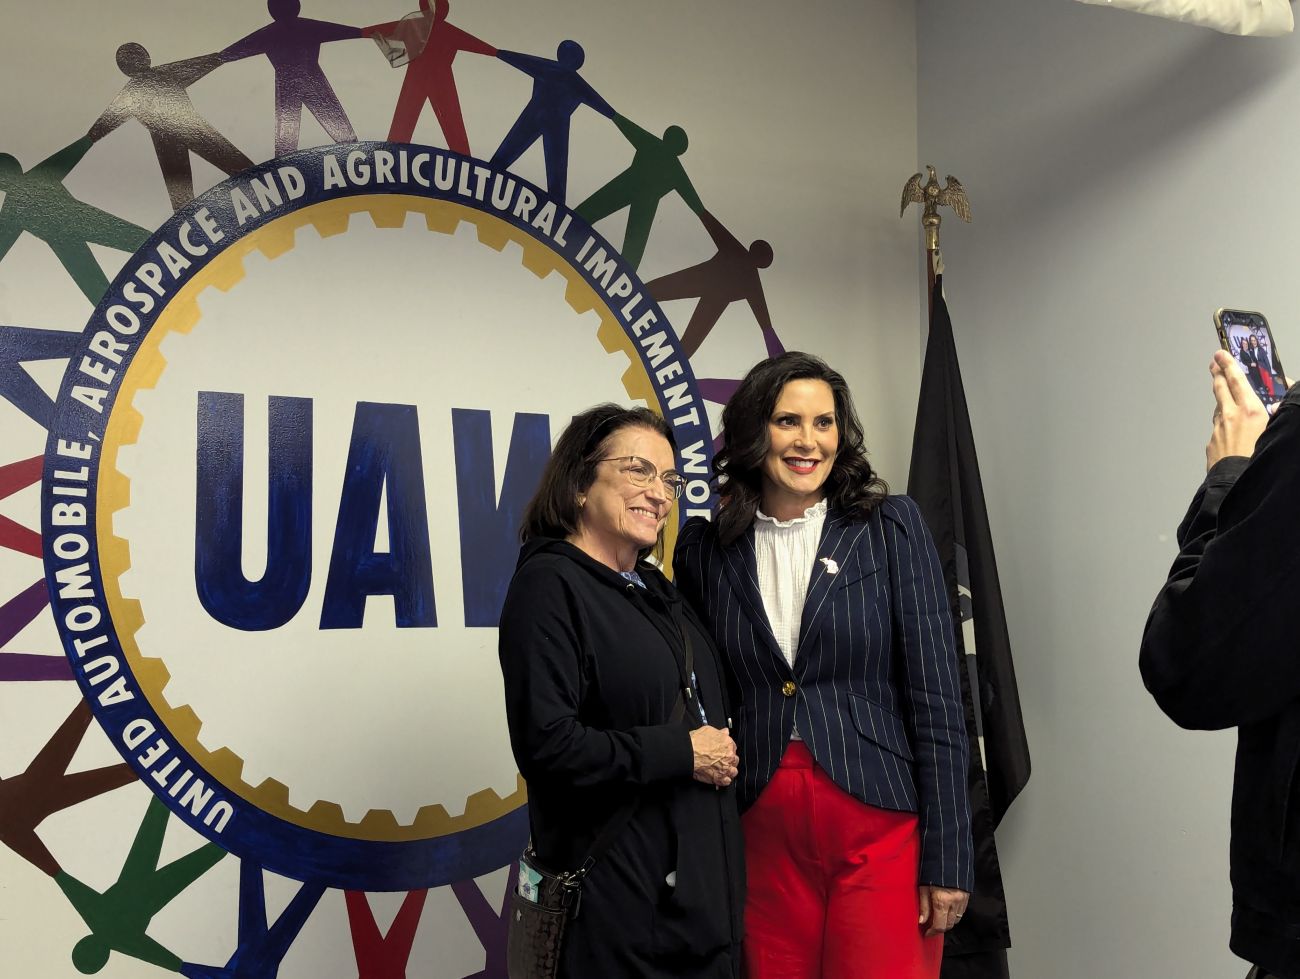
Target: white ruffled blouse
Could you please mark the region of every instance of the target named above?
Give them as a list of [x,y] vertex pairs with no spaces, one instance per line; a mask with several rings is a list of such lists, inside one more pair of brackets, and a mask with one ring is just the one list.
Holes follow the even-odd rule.
[[754,540],[757,562],[758,583],[766,614],[777,642],[788,663],[792,666],[798,648],[800,623],[808,585],[815,560],[827,511],[827,503],[824,499],[805,511],[802,516],[787,521],[777,520],[758,510],[754,528]]

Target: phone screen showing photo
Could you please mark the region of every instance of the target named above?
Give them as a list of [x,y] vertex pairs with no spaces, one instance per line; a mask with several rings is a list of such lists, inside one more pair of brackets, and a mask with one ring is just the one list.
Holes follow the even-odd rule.
[[1258,313],[1224,309],[1215,314],[1221,345],[1238,361],[1252,387],[1265,405],[1277,403],[1286,393],[1285,375],[1271,331],[1264,316]]

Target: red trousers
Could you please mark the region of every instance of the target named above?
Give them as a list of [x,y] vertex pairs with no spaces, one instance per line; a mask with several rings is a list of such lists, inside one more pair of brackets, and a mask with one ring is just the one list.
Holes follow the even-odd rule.
[[918,873],[920,845],[917,815],[868,806],[846,793],[817,765],[803,742],[791,741],[772,780],[742,818],[745,840],[748,895],[745,910],[744,955],[747,979],[937,979],[942,959],[943,935],[925,938],[919,920]]

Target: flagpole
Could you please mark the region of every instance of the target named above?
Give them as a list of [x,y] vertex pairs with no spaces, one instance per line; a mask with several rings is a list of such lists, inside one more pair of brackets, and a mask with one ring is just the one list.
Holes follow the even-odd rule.
[[933,294],[936,277],[935,262],[936,251],[927,249],[926,253],[927,275],[927,323],[933,315]]
[[922,224],[926,234],[926,263],[931,308],[918,394],[918,405],[907,488],[931,532],[943,572],[958,656],[956,665],[970,752],[967,783],[975,857],[972,894],[963,919],[945,936],[940,979],[1011,979],[1007,951],[1011,943],[1007,904],[994,834],[999,822],[1030,776],[1030,762],[987,511],[949,312],[943,290],[932,287],[945,271],[938,238],[940,206],[950,205],[964,221],[971,215],[961,184],[952,176],[942,188],[931,166],[929,184],[919,172],[904,186],[902,211],[913,201],[923,204]]

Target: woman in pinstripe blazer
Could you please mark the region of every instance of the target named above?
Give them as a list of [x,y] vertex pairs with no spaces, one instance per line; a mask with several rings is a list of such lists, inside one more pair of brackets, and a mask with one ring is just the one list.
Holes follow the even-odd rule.
[[680,533],[674,560],[677,585],[708,621],[728,663],[741,706],[734,733],[740,749],[739,800],[744,813],[748,890],[744,955],[749,979],[866,977],[870,979],[932,979],[939,975],[943,934],[963,914],[974,873],[966,774],[968,753],[950,611],[935,548],[912,500],[889,494],[866,460],[862,429],[843,378],[816,357],[792,351],[753,367],[723,412],[724,445],[714,462],[723,503],[713,523],[696,517]]

